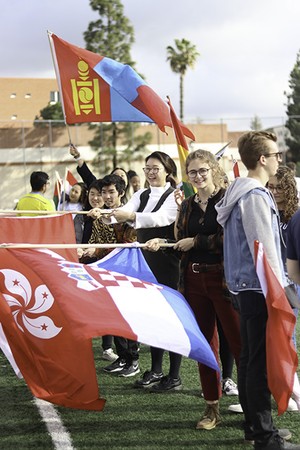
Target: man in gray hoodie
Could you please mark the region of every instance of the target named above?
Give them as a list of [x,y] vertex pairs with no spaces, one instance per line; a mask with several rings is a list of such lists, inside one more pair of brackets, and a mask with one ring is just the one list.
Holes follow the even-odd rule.
[[282,155],[278,150],[276,142],[277,138],[274,134],[262,131],[256,132],[252,131],[242,135],[238,142],[238,148],[242,161],[248,170],[247,178],[238,178],[230,185],[224,197],[216,206],[218,214],[217,219],[224,229],[224,263],[225,275],[228,288],[236,297],[240,311],[242,347],[238,377],[239,398],[245,417],[244,428],[246,441],[254,441],[255,449],[300,449],[298,445],[285,442],[279,434],[278,430],[274,426],[271,413],[271,394],[268,388],[266,369],[266,334],[267,312],[266,302],[256,272],[254,254],[254,241],[257,240],[262,243],[269,262],[274,272],[282,284],[285,284],[285,277],[281,258],[279,221],[277,209],[272,195],[265,186],[271,176],[275,175]]

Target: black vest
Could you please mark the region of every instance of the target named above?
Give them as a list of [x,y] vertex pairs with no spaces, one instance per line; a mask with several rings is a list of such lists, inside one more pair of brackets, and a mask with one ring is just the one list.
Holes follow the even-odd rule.
[[[138,242],[143,243],[150,239],[155,238],[162,238],[174,240],[174,223],[170,224],[170,225],[162,227],[145,228],[141,228],[137,230],[137,238]],[[150,188],[141,193],[140,198],[140,204],[137,212],[143,212],[146,206],[149,199],[150,193]],[[175,188],[169,187],[163,194],[151,212],[155,212],[159,210],[165,201],[168,196],[173,192]]]
[[[151,270],[159,283],[163,284],[176,290],[179,276],[179,261],[174,252],[170,251],[164,251],[160,250],[156,252],[151,252],[142,248],[143,254]],[[137,238],[138,242],[143,243],[152,238],[161,238],[174,240],[174,221],[172,224],[162,227],[154,227],[137,229]],[[155,212],[160,209],[166,199],[175,189],[171,187],[164,192],[164,193],[160,198],[158,202],[151,212]],[[142,212],[144,209],[149,199],[150,193],[150,189],[142,192],[140,196],[140,205],[137,212]]]

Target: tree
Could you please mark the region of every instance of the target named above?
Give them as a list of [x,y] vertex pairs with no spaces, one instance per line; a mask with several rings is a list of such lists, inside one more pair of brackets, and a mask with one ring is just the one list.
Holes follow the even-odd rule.
[[[90,5],[93,10],[98,12],[101,17],[97,20],[89,23],[88,28],[84,35],[87,50],[106,56],[124,64],[134,67],[134,63],[131,57],[131,46],[134,42],[134,30],[129,20],[123,13],[123,5],[120,0],[90,0]],[[117,167],[117,139],[123,129],[119,127],[115,122],[110,125],[96,127],[96,131],[95,138],[92,142],[95,149],[100,150],[105,158],[109,155],[112,156],[113,163],[113,167]],[[104,134],[110,134],[106,138]],[[99,157],[95,159],[103,159]]]
[[256,131],[262,130],[263,126],[262,127],[262,123],[260,119],[256,114],[252,120],[251,119],[250,126],[251,130]]
[[289,93],[285,92],[287,99],[287,112],[288,119],[285,126],[290,130],[291,138],[286,138],[286,143],[289,149],[287,154],[290,161],[300,161],[300,52],[298,52],[296,62],[290,74],[289,85],[290,91]]
[[98,20],[89,23],[88,28],[84,35],[87,50],[112,58],[124,64],[134,65],[130,55],[131,46],[134,42],[134,30],[128,18],[123,13],[123,6],[120,0],[90,0],[90,5],[93,10],[98,12],[100,16]]
[[[93,124],[92,127],[97,130],[94,139],[88,143],[93,147],[99,149],[93,163],[100,171],[101,176],[111,172],[113,168],[124,163],[129,164],[133,161],[140,161],[144,160],[144,155],[147,145],[151,143],[152,135],[149,131],[140,135],[136,135],[135,131],[139,125],[135,123],[127,123],[129,122],[120,124],[115,128],[116,136],[111,133],[111,125],[100,123],[97,125]],[[113,144],[114,138],[124,147],[120,152],[114,151]],[[115,154],[118,164],[112,164],[112,153]]]
[[183,38],[182,40],[176,39],[175,40],[176,49],[169,45],[167,48],[167,59],[170,63],[171,70],[175,73],[180,73],[180,118],[183,122],[184,112],[183,102],[184,98],[184,78],[186,74],[188,68],[194,68],[197,59],[200,55],[197,50],[195,45],[194,45],[189,41]]
[[[64,117],[61,102],[57,102],[53,104],[49,104],[40,111],[40,115],[36,116],[35,120],[40,121],[50,121],[48,120],[54,121],[52,125],[53,127],[65,126],[64,121]],[[35,122],[35,126],[43,126],[43,122]]]

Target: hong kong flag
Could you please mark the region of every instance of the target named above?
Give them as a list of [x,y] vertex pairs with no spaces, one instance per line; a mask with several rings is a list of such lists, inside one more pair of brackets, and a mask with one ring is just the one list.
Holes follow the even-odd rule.
[[89,410],[102,410],[106,401],[99,398],[99,394],[94,362],[91,340],[83,340],[78,338],[76,331],[70,322],[64,315],[49,288],[35,272],[11,252],[5,249],[0,249],[0,321],[14,358],[27,384],[35,396],[58,405]]

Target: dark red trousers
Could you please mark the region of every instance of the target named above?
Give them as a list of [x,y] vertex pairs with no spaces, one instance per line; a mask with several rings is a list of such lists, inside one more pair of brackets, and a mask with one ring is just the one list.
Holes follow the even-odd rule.
[[[216,315],[221,323],[228,344],[238,366],[241,348],[239,316],[238,312],[233,308],[232,304],[224,295],[223,278],[222,269],[208,270],[207,272],[193,273],[191,263],[186,270],[184,283],[185,289],[185,297],[192,309],[194,313],[200,329],[210,345],[218,362],[219,359],[219,344],[216,323]],[[210,368],[203,364],[199,364],[199,372],[204,398],[210,401],[218,400],[222,395],[220,379],[220,373]]]

